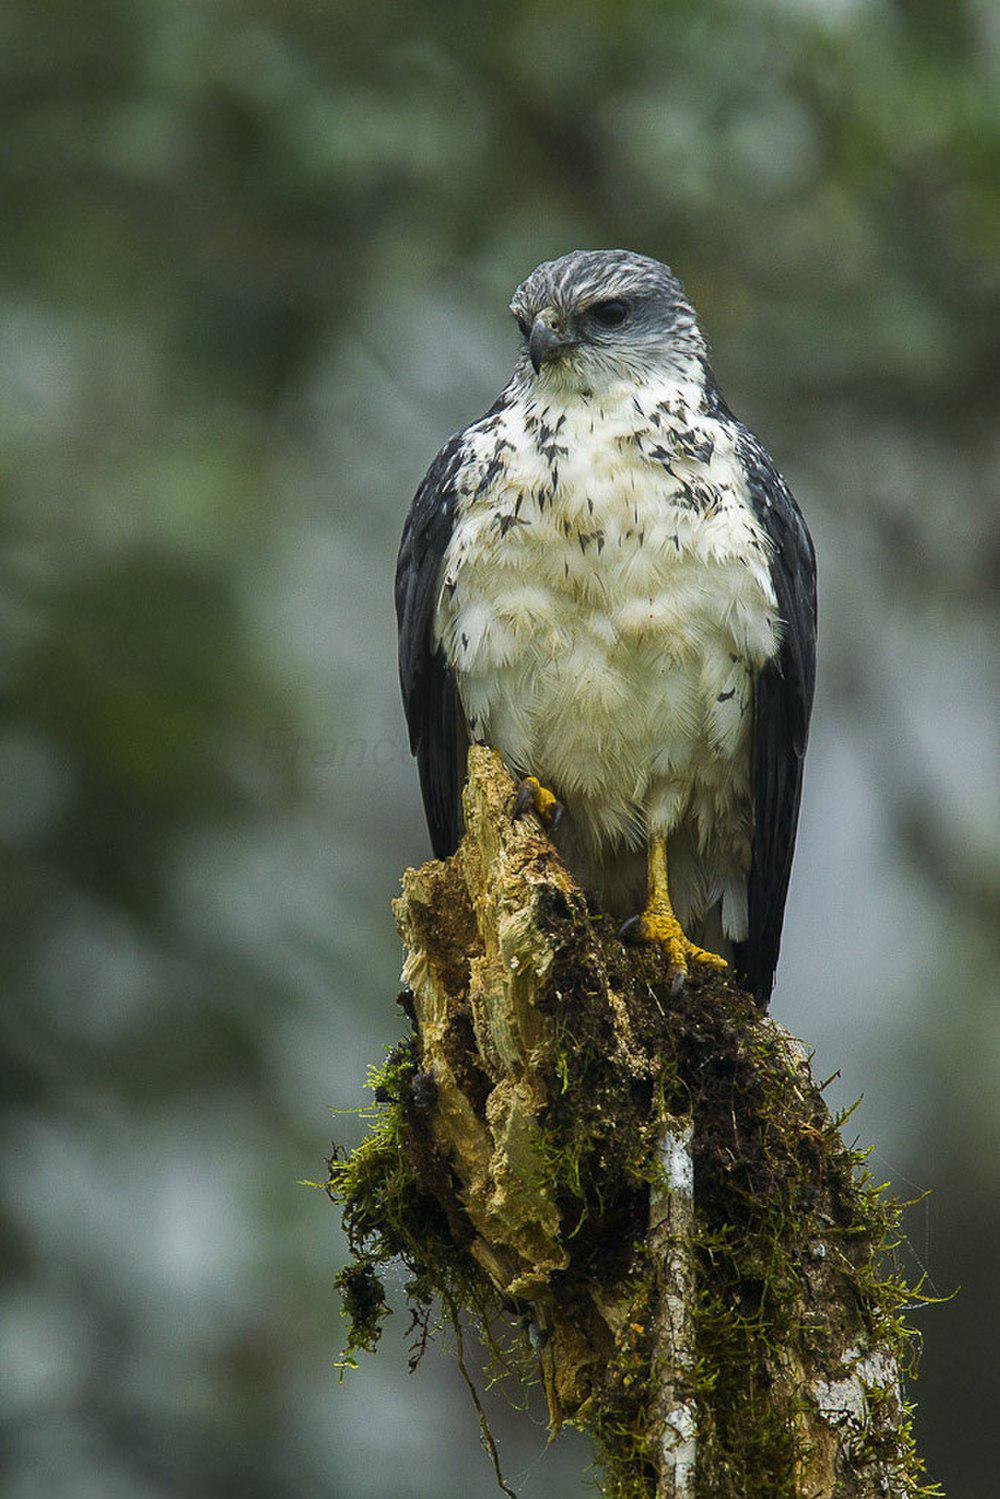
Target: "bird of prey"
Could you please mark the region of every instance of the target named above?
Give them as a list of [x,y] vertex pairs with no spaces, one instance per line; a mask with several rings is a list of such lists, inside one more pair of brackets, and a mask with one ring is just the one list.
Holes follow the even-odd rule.
[[395,586],[402,693],[434,852],[447,858],[461,837],[461,793],[470,741],[497,748],[520,781],[518,808],[537,811],[582,887],[623,923],[623,939],[660,944],[677,985],[693,964],[724,968],[728,960],[764,1009],[771,995],[796,832],[814,677],[816,620],[814,552],[808,529],[786,484],[758,439],[730,412],[717,385],[693,308],[669,267],[633,252],[580,250],[541,265],[518,287],[509,306],[523,340],[513,374],[490,411],[445,443],[415,495],[402,536]]

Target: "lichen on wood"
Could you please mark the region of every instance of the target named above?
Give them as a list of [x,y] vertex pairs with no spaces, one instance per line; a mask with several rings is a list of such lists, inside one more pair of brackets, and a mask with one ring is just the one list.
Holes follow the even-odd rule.
[[592,1434],[606,1493],[618,1496],[823,1499],[927,1494],[900,1380],[914,1365],[915,1338],[902,1315],[914,1297],[890,1264],[899,1211],[846,1146],[813,1080],[804,1049],[723,975],[694,976],[673,994],[657,952],[622,947],[611,921],[591,909],[534,817],[513,819],[514,786],[500,757],[478,745],[470,751],[463,843],[453,858],[406,872],[395,912],[405,949],[402,1000],[411,1032],[375,1075],[375,1125],[355,1153],[331,1160],[329,1191],[340,1204],[356,1264],[340,1284],[364,1314],[351,1333],[350,1349],[373,1348],[384,1309],[373,1284],[380,1266],[399,1258],[406,1266],[418,1358],[434,1304],[472,1314],[497,1359],[524,1373],[539,1362],[553,1434],[567,1421]]

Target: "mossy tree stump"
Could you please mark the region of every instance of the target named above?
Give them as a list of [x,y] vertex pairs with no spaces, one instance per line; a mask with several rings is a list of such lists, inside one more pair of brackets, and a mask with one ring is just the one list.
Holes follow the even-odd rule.
[[352,1321],[351,1348],[374,1347],[385,1305],[377,1266],[402,1257],[418,1333],[438,1298],[452,1318],[470,1310],[500,1356],[540,1363],[553,1433],[569,1421],[593,1435],[608,1494],[870,1499],[924,1493],[899,1379],[913,1344],[901,1316],[910,1292],[886,1264],[898,1214],[841,1139],[798,1044],[723,976],[693,976],[680,994],[671,994],[658,953],[622,947],[609,920],[593,913],[534,817],[512,820],[514,786],[498,755],[474,746],[465,796],[466,837],[454,858],[407,871],[395,913],[406,950],[403,1000],[413,1030],[375,1077],[377,1112],[371,1136],[350,1156],[331,1161],[330,1191],[341,1204],[356,1262],[338,1277]]

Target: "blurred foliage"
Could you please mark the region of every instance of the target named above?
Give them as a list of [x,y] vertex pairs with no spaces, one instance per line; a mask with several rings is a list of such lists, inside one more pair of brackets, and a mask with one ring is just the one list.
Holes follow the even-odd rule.
[[[409,494],[441,439],[493,399],[513,352],[505,299],[535,262],[576,245],[624,244],[666,258],[684,278],[712,338],[722,388],[773,449],[815,524],[823,565],[821,693],[778,1012],[869,1093],[867,1126],[933,1197],[934,1274],[963,1295],[930,1322],[918,1426],[931,1469],[955,1495],[992,1492],[996,1368],[1000,1015],[995,998],[1000,829],[993,786],[1000,360],[1000,20],[993,0],[682,0],[494,5],[162,0],[8,0],[1,13],[0,437],[6,461],[0,608],[5,640],[0,737],[4,1236],[12,1269],[4,1299],[6,1493],[20,1497],[489,1493],[463,1393],[429,1370],[400,1390],[381,1374],[336,1390],[335,1236],[321,1197],[296,1187],[327,1151],[326,1105],[355,1103],[364,1066],[392,1036],[396,949],[386,906],[400,866],[426,850],[396,701],[389,589],[395,543]],[[522,1419],[503,1429],[522,1493],[578,1492],[581,1453],[569,1446],[539,1460],[544,1437]]]

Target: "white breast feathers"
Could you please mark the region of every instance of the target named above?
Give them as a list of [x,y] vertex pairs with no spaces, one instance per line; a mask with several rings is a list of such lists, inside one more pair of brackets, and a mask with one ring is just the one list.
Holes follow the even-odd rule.
[[777,649],[779,627],[765,534],[753,514],[741,466],[725,424],[702,411],[698,388],[673,386],[598,402],[578,396],[556,411],[523,397],[472,428],[452,537],[443,564],[435,630],[456,677],[471,736],[493,744],[517,772],[535,774],[566,805],[566,854],[613,909],[631,899],[638,850],[647,831],[664,833],[673,847],[672,888],[682,922],[721,900],[724,928],[734,939],[746,933],[745,880],[751,843],[750,751],[754,676]]

